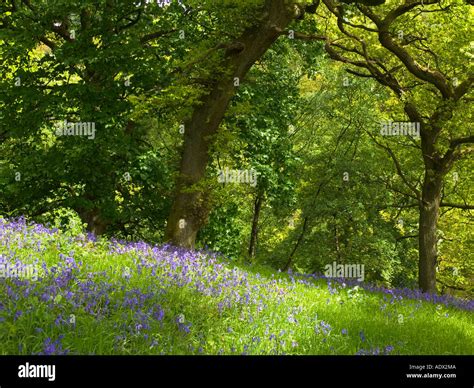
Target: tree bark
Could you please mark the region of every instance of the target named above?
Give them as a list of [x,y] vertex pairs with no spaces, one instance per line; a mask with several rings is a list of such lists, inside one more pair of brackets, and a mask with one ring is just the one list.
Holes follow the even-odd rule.
[[442,175],[431,169],[426,169],[422,189],[422,198],[420,203],[419,224],[419,287],[424,292],[437,293],[436,284],[437,246],[437,226],[441,199],[442,179]]
[[77,211],[80,217],[87,225],[87,230],[92,233],[98,236],[104,234],[106,230],[109,223],[102,217],[100,209],[95,208],[93,209],[83,210]]
[[258,225],[260,213],[263,201],[263,192],[258,192],[255,199],[253,216],[251,233],[250,238],[248,253],[250,259],[254,258],[256,254],[256,249],[258,233]]
[[240,83],[251,67],[267,50],[274,42],[294,17],[294,9],[288,5],[285,0],[266,0],[258,21],[251,27],[245,30],[239,39],[228,46],[234,49],[226,49],[226,54],[221,64],[223,69],[227,69],[226,75],[213,83],[209,94],[203,97],[200,104],[195,108],[190,120],[185,123],[184,142],[180,167],[180,173],[176,183],[176,190],[168,220],[165,233],[165,240],[175,245],[193,249],[198,231],[207,221],[209,211],[205,191],[195,186],[203,179],[208,162],[212,135],[216,134],[231,99],[235,93],[236,88],[234,82],[237,77]]
[[422,125],[421,138],[421,146],[424,164],[424,177],[419,202],[419,262],[418,267],[419,273],[418,280],[420,289],[424,292],[437,293],[436,281],[437,251],[437,226],[441,201],[441,195],[444,175],[449,169],[450,161],[442,160],[436,147],[436,141],[441,129],[438,122],[429,127]]

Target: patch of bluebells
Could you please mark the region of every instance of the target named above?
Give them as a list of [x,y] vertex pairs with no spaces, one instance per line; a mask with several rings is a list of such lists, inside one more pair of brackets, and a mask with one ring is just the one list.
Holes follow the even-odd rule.
[[39,355],[65,355],[69,353],[69,351],[63,349],[61,341],[64,336],[60,335],[57,339],[53,341],[51,338],[46,338],[43,344],[43,349],[42,351],[37,354]]
[[175,318],[175,322],[177,323],[179,331],[185,333],[185,334],[189,334],[190,333],[192,324],[191,323],[187,323],[185,318],[184,314],[180,314]]
[[367,349],[360,349],[354,354],[357,355],[388,355],[392,353],[394,349],[394,347],[390,345],[389,345],[382,348],[377,347],[366,350]]
[[356,279],[348,278],[337,278],[333,277],[329,278],[322,274],[301,274],[295,273],[291,276],[299,276],[305,278],[308,283],[315,284],[310,282],[311,280],[322,279],[326,280],[328,285],[328,289],[331,295],[337,293],[337,287],[344,288],[357,286],[367,291],[371,292],[382,293],[392,298],[390,303],[393,303],[397,300],[409,299],[427,302],[435,304],[441,304],[447,307],[451,306],[460,309],[470,311],[474,311],[474,300],[470,299],[461,299],[447,294],[441,295],[430,293],[425,293],[419,289],[401,288],[395,288],[391,289],[364,282],[360,282]]
[[[76,253],[65,248],[64,239],[70,239],[71,244],[97,244],[94,235],[81,235],[79,240],[59,235],[57,230],[27,222],[24,218],[8,221],[0,218],[0,264],[8,262],[20,268],[26,264],[16,256],[19,247],[40,253],[52,247],[58,249],[58,259],[52,267],[36,258],[29,258],[28,262],[35,262],[42,270],[38,282],[27,279],[0,279],[0,322],[15,321],[34,314],[36,305],[17,308],[18,303],[23,300],[36,300],[52,313],[51,325],[55,330],[76,330],[77,324],[70,321],[70,315],[86,315],[98,321],[108,318],[118,311],[123,312],[120,322],[114,323],[116,348],[125,346],[129,339],[138,337],[147,343],[149,348],[158,348],[163,354],[173,349],[164,349],[162,341],[157,340],[152,329],[163,328],[165,321],[175,325],[180,333],[191,334],[192,323],[187,320],[183,314],[176,315],[162,307],[161,301],[166,298],[169,288],[185,288],[211,298],[217,313],[223,315],[228,310],[241,310],[241,320],[250,324],[271,305],[281,304],[291,295],[297,284],[319,287],[313,283],[316,276],[304,277],[296,273],[290,273],[291,283],[281,279],[267,278],[259,274],[253,275],[239,268],[231,268],[212,252],[200,251],[193,252],[167,245],[159,247],[140,242],[126,242],[113,240],[107,245],[109,254],[122,255],[125,261],[133,263],[125,275],[119,276],[119,282],[110,282],[107,271],[93,272],[76,257]],[[272,334],[268,324],[264,337],[253,336],[250,343],[256,346],[269,340],[276,346],[298,348],[298,343],[286,329],[304,324],[304,317],[299,317],[303,307],[297,305],[286,312],[288,328],[272,327]],[[53,341],[54,336],[44,326],[38,333],[49,337],[45,340],[41,354],[66,354],[70,350],[64,350],[61,343],[62,335]],[[148,277],[153,285],[145,289],[133,287],[129,284],[137,274]],[[314,331],[325,336],[321,341],[325,342],[333,329],[327,321],[317,321]],[[344,287],[350,283],[346,278],[343,286],[339,279],[331,278],[328,282],[328,289],[332,296],[339,293],[338,287]],[[400,290],[383,290],[392,303],[403,299],[404,295]],[[381,354],[388,354],[394,349],[389,346],[380,351],[359,349],[360,354],[377,351]],[[369,290],[369,286],[356,282],[359,286]],[[361,340],[365,343],[365,336],[361,330]],[[347,329],[342,329],[341,333],[347,336]],[[202,346],[195,350],[202,353]],[[381,292],[379,288],[370,291]],[[244,347],[244,354],[250,350]],[[463,309],[468,305],[458,305]]]
[[323,320],[322,320],[315,326],[315,330],[316,334],[318,334],[329,335],[332,329],[331,325],[326,322]]

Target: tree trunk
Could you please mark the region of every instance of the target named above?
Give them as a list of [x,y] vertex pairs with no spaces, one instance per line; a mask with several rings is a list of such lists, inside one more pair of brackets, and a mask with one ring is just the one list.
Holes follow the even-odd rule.
[[282,270],[284,272],[288,270],[292,262],[295,253],[302,241],[307,228],[308,219],[307,215],[304,219],[303,226],[301,232],[295,245],[289,256],[289,257],[285,265]]
[[167,223],[164,239],[174,245],[190,248],[194,248],[196,236],[199,230],[207,221],[209,210],[205,193],[202,187],[195,187],[204,177],[209,157],[208,151],[211,144],[212,135],[216,134],[231,99],[235,93],[236,87],[234,83],[237,77],[240,83],[250,68],[267,50],[274,42],[294,17],[294,10],[285,4],[286,0],[266,0],[260,18],[255,25],[247,29],[238,40],[229,45],[222,63],[222,67],[227,70],[226,75],[214,82],[209,93],[201,99],[201,103],[195,108],[190,120],[185,123],[185,135],[180,167],[180,173],[176,185],[176,191]]
[[258,233],[258,225],[261,208],[263,201],[263,193],[259,192],[258,191],[255,201],[254,205],[254,209],[252,225],[248,254],[250,259],[254,258],[256,254],[256,249]]
[[80,217],[87,225],[87,230],[93,233],[98,236],[103,234],[106,230],[108,223],[101,215],[100,209],[95,208],[88,210],[82,210],[78,212]]
[[336,260],[339,264],[341,260],[340,251],[339,234],[337,224],[337,219],[336,214],[333,215],[334,223],[334,239],[336,256]]
[[419,287],[424,292],[436,293],[437,240],[437,225],[441,198],[442,180],[442,175],[437,173],[432,169],[426,169],[424,179],[422,190],[422,196],[420,205],[419,224]]

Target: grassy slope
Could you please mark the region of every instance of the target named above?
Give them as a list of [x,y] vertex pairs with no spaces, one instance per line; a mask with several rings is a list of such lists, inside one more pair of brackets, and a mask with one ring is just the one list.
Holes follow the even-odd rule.
[[474,322],[472,313],[449,306],[418,301],[341,285],[321,279],[308,279],[273,272],[265,268],[240,267],[206,254],[169,250],[140,243],[126,245],[104,241],[94,242],[82,236],[70,236],[66,233],[51,232],[38,225],[27,226],[23,221],[8,223],[0,218],[0,264],[35,263],[41,267],[39,280],[0,279],[0,354],[178,354],[474,354]]

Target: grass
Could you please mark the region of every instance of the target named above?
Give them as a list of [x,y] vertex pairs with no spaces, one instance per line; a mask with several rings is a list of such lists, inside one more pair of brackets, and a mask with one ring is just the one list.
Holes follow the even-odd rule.
[[[24,219],[8,221],[0,218],[0,267],[8,277],[0,278],[0,355],[25,354],[102,354],[298,354],[331,355],[377,354],[428,355],[474,354],[473,312],[455,306],[447,299],[439,298],[440,304],[404,297],[402,292],[375,292],[340,281],[274,272],[264,267],[238,265],[220,258],[214,253],[192,252],[170,247],[155,247],[142,243],[125,243],[96,239],[84,235],[48,229],[40,225],[27,223]],[[26,276],[28,267],[36,269],[35,275]]]

